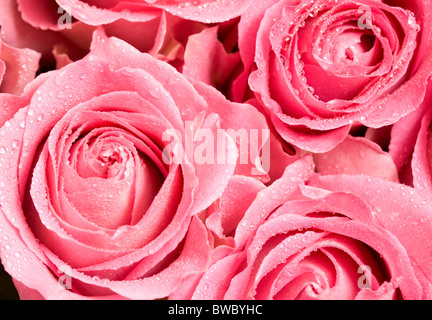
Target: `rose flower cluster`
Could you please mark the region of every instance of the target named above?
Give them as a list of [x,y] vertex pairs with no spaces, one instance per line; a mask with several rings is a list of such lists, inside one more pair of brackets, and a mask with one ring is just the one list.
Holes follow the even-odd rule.
[[0,257],[4,276],[8,276],[21,299],[137,299],[206,300],[381,299],[432,300],[432,24],[432,5],[426,0],[94,0],[0,0]]

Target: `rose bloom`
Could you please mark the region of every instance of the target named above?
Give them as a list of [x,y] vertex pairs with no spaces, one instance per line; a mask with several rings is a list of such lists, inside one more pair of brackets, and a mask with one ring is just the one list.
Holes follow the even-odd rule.
[[[191,34],[202,29],[201,23],[185,22],[183,26],[179,25],[182,19],[167,14],[163,12],[148,21],[131,21],[120,19],[102,25],[90,25],[74,18],[63,8],[51,1],[5,0],[4,4],[0,9],[1,38],[8,44],[18,48],[29,48],[42,54],[42,70],[60,68],[73,61],[80,59],[89,52],[93,38],[97,36],[105,39],[112,36],[125,40],[143,52],[147,52],[153,55],[161,54],[167,59],[175,59],[177,53],[183,45],[176,34],[171,35],[172,27],[187,36],[186,29]],[[94,35],[95,30],[99,31]]]
[[428,203],[414,189],[382,178],[359,174],[320,175],[316,173],[312,157],[307,156],[287,167],[283,177],[267,187],[249,178],[232,180],[220,203],[228,208],[231,202],[241,199],[241,204],[235,209],[217,211],[207,219],[206,224],[221,240],[221,245],[216,249],[219,253],[219,258],[200,278],[196,279],[194,289],[177,297],[197,299],[348,299],[432,299],[432,212]]
[[[0,10],[0,22],[2,39],[11,45],[20,48],[30,48],[42,54],[41,67],[44,71],[61,67],[79,59],[89,52],[91,43],[101,42],[110,37],[114,37],[124,40],[136,48],[172,65],[181,73],[214,86],[224,93],[228,93],[228,88],[231,81],[237,74],[241,67],[240,57],[238,51],[233,52],[237,45],[237,24],[239,19],[235,19],[222,23],[208,25],[197,21],[187,20],[163,10],[157,10],[151,9],[152,14],[143,16],[139,19],[130,17],[130,11],[119,10],[116,15],[115,19],[111,19],[106,9],[98,9],[85,5],[86,19],[80,14],[78,20],[69,13],[82,12],[75,9],[75,5],[81,8],[78,2],[72,6],[66,5],[62,7],[52,1],[6,0],[5,4]],[[93,21],[94,16],[93,9],[107,19],[103,21]],[[150,9],[148,4],[144,4],[141,9],[145,11]],[[205,14],[214,13],[213,8]],[[101,5],[108,5],[106,1]]]
[[432,71],[430,51],[431,39],[431,26],[429,22],[432,10],[428,2],[423,0],[407,1],[363,1],[257,0],[241,18],[239,29],[239,46],[245,70],[235,83],[236,101],[243,101],[247,96],[246,86],[247,80],[253,92],[260,101],[279,134],[287,141],[303,149],[314,152],[327,152],[343,141],[353,126],[363,125],[372,128],[378,128],[392,124],[404,116],[417,109],[425,95],[427,80]]
[[[252,105],[230,103],[215,89],[202,83],[188,80],[169,65],[137,50],[119,39],[110,38],[81,60],[69,64],[60,70],[43,73],[28,85],[21,96],[0,94],[1,104],[15,110],[13,117],[3,118],[0,133],[0,249],[2,265],[12,277],[22,299],[65,299],[104,298],[153,299],[167,297],[178,288],[183,279],[205,271],[210,260],[213,241],[198,215],[221,196],[232,174],[249,174],[257,162],[236,164],[243,154],[235,139],[222,129],[267,130],[265,119]],[[225,142],[217,153],[235,161],[217,163],[199,162],[189,158],[178,163],[166,161],[182,154],[188,130],[223,134]],[[164,139],[165,132],[174,132],[181,143],[176,145]],[[255,177],[266,182],[267,175]]]
[[25,6],[26,1],[4,0],[0,9],[0,24],[1,28],[0,33],[2,41],[11,47],[23,49],[30,49],[37,52],[41,55],[40,60],[40,71],[46,71],[52,69],[59,68],[72,61],[78,60],[88,53],[93,33],[96,27],[87,25],[81,22],[74,20],[63,9],[51,4],[48,6],[39,1],[28,2],[29,6]]

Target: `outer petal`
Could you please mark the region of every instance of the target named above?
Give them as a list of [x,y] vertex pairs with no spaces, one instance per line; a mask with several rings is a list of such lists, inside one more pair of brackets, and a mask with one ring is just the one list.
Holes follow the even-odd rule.
[[423,118],[421,122],[421,125],[415,146],[412,161],[413,183],[415,188],[428,199],[432,199],[432,171],[431,160],[430,155],[432,147],[431,141],[430,128],[432,121],[432,114],[429,110]]
[[387,153],[383,152],[379,146],[372,142],[363,138],[355,138],[348,136],[344,142],[328,153],[314,155],[314,157],[318,172],[324,175],[339,174],[364,174],[387,179],[391,181],[398,182],[398,173],[395,165],[392,159]]
[[[208,112],[215,112],[220,118],[220,127],[236,141],[239,154],[236,169],[236,174],[249,176],[253,176],[264,181],[268,179],[267,175],[271,165],[271,145],[269,145],[270,131],[268,127],[264,116],[257,110],[247,103],[239,104],[230,102],[214,88],[206,85],[200,81],[190,80],[196,89],[209,103],[208,108]],[[243,140],[244,135],[248,136]]]
[[235,253],[224,258],[212,265],[207,273],[206,273],[197,286],[192,298],[196,300],[220,300],[224,299],[225,294],[230,285],[232,278],[244,262],[245,258],[244,253]]
[[391,140],[389,148],[389,151],[393,158],[395,163],[399,170],[408,162],[413,151],[413,150],[419,129],[422,116],[424,113],[424,111],[414,112],[407,116],[403,118],[393,125],[391,135]]
[[[16,279],[17,283],[22,283],[17,288],[22,299],[30,298],[30,299],[50,296],[59,299],[79,299],[80,296],[72,293],[59,283],[57,279],[53,275],[43,261],[39,260],[23,241],[18,231],[5,217],[2,211],[0,214],[0,225],[2,229],[2,237],[0,240],[0,251],[2,264],[5,266],[5,270],[14,278]],[[24,234],[31,236],[31,231],[25,228],[21,230],[21,235]],[[38,293],[33,290],[26,289],[29,288],[37,288]]]
[[255,199],[258,193],[266,187],[256,179],[240,176],[232,176],[226,189],[221,197],[219,207],[216,211],[210,214],[206,220],[207,227],[217,235],[220,239],[225,239],[234,235],[238,224],[251,204]]
[[20,95],[23,91],[24,87],[34,79],[39,68],[39,60],[41,56],[39,53],[30,49],[18,49],[11,47],[2,42],[1,47],[0,59],[5,63],[6,70],[1,83],[0,90],[2,92]]
[[67,8],[73,16],[80,20],[92,25],[97,25],[109,23],[119,19],[123,19],[131,21],[145,21],[153,18],[161,11],[157,9],[162,9],[174,15],[180,16],[185,19],[208,23],[213,23],[226,21],[239,16],[248,8],[253,0],[239,0],[226,2],[224,1],[206,1],[204,4],[199,1],[193,3],[183,4],[176,1],[166,0],[134,2],[121,1],[113,3],[101,4],[98,6],[89,5],[86,1],[76,0],[56,0],[63,8]]
[[185,19],[198,21],[206,23],[214,23],[227,21],[241,15],[251,4],[254,0],[216,1],[204,1],[200,0],[190,5],[181,5],[177,2],[173,0],[158,0],[156,1],[152,0],[147,2],[153,3],[154,6],[161,8],[175,15],[177,15]]
[[183,67],[183,74],[194,79],[199,80],[207,84],[212,85],[222,92],[225,92],[230,80],[235,76],[235,72],[240,62],[240,58],[238,53],[228,54],[221,43],[217,39],[218,26],[212,28],[204,29],[201,33],[191,36],[188,41],[185,52],[185,63]]
[[86,23],[87,24],[96,26],[113,22],[122,19],[130,21],[147,21],[153,19],[161,14],[160,10],[152,8],[145,3],[130,3],[123,6],[121,2],[116,6],[114,10],[90,5],[87,2],[79,0],[57,0],[55,1],[71,15],[77,19]]
[[18,8],[21,13],[23,20],[34,27],[39,28],[43,30],[49,29],[57,31],[61,29],[60,22],[69,27],[67,24],[67,20],[69,19],[71,24],[73,19],[66,16],[61,16],[66,12],[60,9],[54,2],[45,0],[39,1],[38,2],[26,0],[17,0]]
[[278,0],[265,0],[261,1],[255,1],[254,5],[249,7],[249,8],[242,16],[239,25],[239,44],[240,52],[245,68],[245,72],[249,73],[250,70],[254,62],[256,42],[257,33],[262,19],[267,8],[278,2]]
[[22,108],[27,106],[32,96],[39,86],[44,82],[47,77],[49,77],[49,73],[45,73],[47,74],[40,75],[27,86],[21,96],[18,96],[6,93],[0,93],[0,124],[3,126],[5,122],[12,119],[14,115]]

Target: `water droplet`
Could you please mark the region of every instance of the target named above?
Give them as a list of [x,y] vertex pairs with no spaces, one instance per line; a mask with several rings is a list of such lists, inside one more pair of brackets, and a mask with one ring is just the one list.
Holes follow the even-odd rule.
[[149,92],[152,97],[156,98],[160,98],[160,92],[159,88],[152,88]]
[[276,191],[277,190],[272,190],[271,193],[270,197],[275,200],[278,199],[278,195]]

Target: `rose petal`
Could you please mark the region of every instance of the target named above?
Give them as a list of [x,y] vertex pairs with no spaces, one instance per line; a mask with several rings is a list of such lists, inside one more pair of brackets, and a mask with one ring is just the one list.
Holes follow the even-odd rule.
[[236,247],[241,248],[245,245],[249,238],[275,208],[279,207],[283,202],[298,191],[298,186],[302,183],[301,181],[309,179],[314,169],[312,158],[310,156],[306,156],[287,167],[282,177],[267,188],[258,193],[257,197],[246,212],[236,230],[235,237]]
[[[72,269],[71,274],[73,281],[81,281],[90,285],[98,286],[102,285],[103,287],[124,297],[131,299],[138,299],[145,300],[161,298],[167,296],[181,283],[181,279],[195,273],[202,272],[207,265],[210,255],[210,248],[207,240],[207,234],[201,221],[196,217],[191,220],[191,224],[182,250],[180,255],[175,261],[162,271],[146,278],[132,281],[110,281],[106,279],[97,279],[87,276]],[[57,265],[61,263],[56,257],[50,254],[49,258]]]
[[430,155],[431,145],[430,134],[430,130],[429,130],[432,119],[431,111],[428,111],[423,118],[420,125],[421,125],[415,147],[412,160],[413,183],[415,188],[427,199],[430,199],[432,196],[432,183]]
[[234,234],[239,222],[250,205],[255,199],[258,193],[264,189],[264,185],[255,179],[241,176],[233,176],[230,180],[220,200],[220,206],[217,211],[211,214],[206,220],[207,227],[215,233],[219,238],[226,238],[231,236]]
[[220,260],[210,267],[209,273],[205,275],[198,285],[192,298],[194,300],[219,300],[223,299],[227,289],[230,285],[231,280],[235,273],[243,262],[244,260],[244,253],[237,253],[226,257],[226,258]]
[[379,146],[370,141],[363,138],[356,138],[348,136],[346,140],[330,152],[316,155],[314,157],[318,172],[325,175],[336,174],[362,174],[384,178],[395,182],[399,182],[397,170],[392,159],[387,153],[383,152]]
[[241,15],[251,4],[253,0],[240,0],[224,2],[226,1],[204,1],[200,0],[188,6],[180,5],[176,0],[163,0],[161,1],[149,1],[155,6],[163,9],[175,15],[182,17],[182,18],[207,23],[214,23],[227,21]]
[[77,19],[86,23],[87,24],[96,26],[110,23],[120,19],[125,19],[129,21],[146,21],[151,20],[160,15],[160,10],[149,7],[146,3],[128,3],[130,6],[125,6],[119,3],[113,10],[101,7],[91,5],[84,1],[76,0],[56,0],[56,2],[70,14]]
[[29,83],[36,77],[36,73],[39,68],[39,60],[41,56],[39,53],[29,49],[19,49],[13,48],[2,42],[1,47],[0,59],[5,63],[6,70],[1,83],[0,91],[17,95],[20,95],[23,91],[25,86]]
[[225,50],[221,42],[217,40],[218,27],[204,29],[200,34],[192,35],[189,39],[185,51],[185,62],[182,73],[186,76],[213,86],[224,92],[229,79],[233,76],[236,69],[240,61],[240,56],[236,53],[232,54],[228,54]]
[[64,13],[64,10],[60,10],[56,3],[48,0],[44,0],[37,3],[33,1],[25,0],[17,0],[18,8],[21,13],[23,20],[31,25],[36,28],[39,28],[43,30],[51,29],[56,31],[60,29],[59,22],[61,19],[61,13]]
[[[5,266],[5,270],[14,278],[17,279],[15,283],[21,299],[30,299],[50,296],[59,299],[77,299],[78,295],[68,291],[65,287],[60,285],[44,263],[44,261],[39,259],[24,242],[20,235],[24,234],[28,237],[33,237],[30,230],[24,226],[20,231],[8,221],[2,212],[0,212],[0,225],[2,229],[2,236],[0,239],[0,251],[2,264]],[[9,251],[13,247],[13,254]],[[12,247],[12,240],[14,241]]]
[[[239,154],[236,169],[236,174],[255,177],[263,180],[267,180],[266,176],[271,165],[271,152],[264,146],[268,147],[269,131],[265,119],[261,113],[248,104],[238,104],[230,102],[214,88],[203,84],[202,82],[191,80],[196,90],[209,102],[207,111],[219,114],[220,120],[220,125],[223,130],[235,140]],[[244,120],[239,123],[239,119]],[[261,165],[256,164],[260,161]]]

